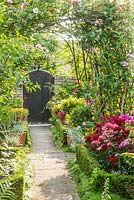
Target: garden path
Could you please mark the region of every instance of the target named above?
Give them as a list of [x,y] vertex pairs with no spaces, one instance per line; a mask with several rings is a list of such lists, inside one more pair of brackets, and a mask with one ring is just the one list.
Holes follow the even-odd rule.
[[75,156],[73,153],[64,153],[60,151],[54,146],[50,131],[48,126],[30,126],[31,135],[32,135],[33,148],[33,152],[29,155],[30,161],[34,168],[34,181],[33,192],[34,200],[80,200],[79,196],[78,195],[75,183],[74,183],[69,175],[68,171],[66,167],[67,160]]

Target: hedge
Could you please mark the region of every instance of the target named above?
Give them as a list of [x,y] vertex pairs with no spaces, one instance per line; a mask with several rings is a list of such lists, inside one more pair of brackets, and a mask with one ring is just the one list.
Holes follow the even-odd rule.
[[100,169],[97,162],[90,154],[90,153],[87,148],[84,147],[80,145],[77,145],[76,150],[76,160],[81,170],[82,171],[89,177],[90,185],[95,190],[100,190],[101,188],[101,192],[104,188],[104,184],[106,179],[109,178],[110,182],[110,192],[112,192],[120,195],[124,197],[127,197],[128,200],[130,199],[134,199],[134,176],[132,175],[121,174],[113,173],[108,173],[105,171]]

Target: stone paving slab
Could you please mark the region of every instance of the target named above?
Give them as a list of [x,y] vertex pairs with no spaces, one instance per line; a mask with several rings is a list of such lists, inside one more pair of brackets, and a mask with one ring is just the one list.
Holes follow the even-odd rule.
[[66,164],[68,160],[73,158],[76,156],[72,153],[64,153],[60,151],[54,146],[49,127],[45,126],[37,126],[33,125],[35,126],[30,126],[31,136],[32,134],[33,148],[33,153],[29,154],[28,156],[34,169],[34,186],[33,188],[34,200],[80,200],[79,196],[77,192],[76,185],[72,180],[70,176],[66,167]]

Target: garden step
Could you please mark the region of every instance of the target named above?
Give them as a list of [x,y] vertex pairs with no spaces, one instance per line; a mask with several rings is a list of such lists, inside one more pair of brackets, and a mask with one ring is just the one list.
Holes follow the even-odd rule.
[[74,153],[64,153],[60,151],[54,146],[53,141],[51,137],[51,133],[48,126],[36,126],[32,125],[34,126],[30,126],[31,136],[32,134],[33,147],[33,151],[31,154],[27,154],[34,169],[34,185],[33,190],[34,196],[34,200],[80,200],[78,193],[77,194],[76,184],[74,183],[69,175],[66,165],[68,160],[76,157]]

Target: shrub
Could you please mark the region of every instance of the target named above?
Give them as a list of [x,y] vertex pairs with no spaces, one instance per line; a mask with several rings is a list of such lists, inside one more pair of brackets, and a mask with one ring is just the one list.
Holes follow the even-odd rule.
[[120,195],[127,198],[128,199],[133,199],[134,195],[134,176],[132,176],[121,174],[120,175],[116,173],[108,173],[103,170],[96,168],[93,172],[91,177],[92,185],[96,190],[98,188],[102,190],[106,179],[109,178],[109,183],[110,191],[112,192]]
[[81,170],[84,171],[85,174],[90,176],[92,173],[92,172],[98,165],[97,161],[91,156],[89,151],[85,147],[81,145],[77,145],[76,148],[76,156],[77,162],[80,167]]
[[[105,171],[100,169],[97,162],[92,156],[88,150],[88,149],[80,145],[77,145],[76,150],[76,161],[81,171],[82,172],[86,175],[88,176],[89,180],[90,190],[96,191],[101,190],[102,192],[104,188],[104,184],[107,178],[109,178],[109,184],[110,192],[121,195],[122,196],[131,199],[133,199],[134,193],[134,177],[133,175],[129,176],[131,175],[120,174],[116,172],[117,173],[109,173]],[[80,179],[80,178],[81,177],[77,178]]]
[[86,141],[92,154],[98,161],[101,168],[104,169],[109,172],[114,170],[115,171],[119,171],[119,166],[118,155],[127,151],[129,151],[133,150],[134,146],[133,140],[134,136],[133,135],[129,135],[130,133],[130,129],[127,129],[126,125],[125,123],[129,121],[133,120],[133,118],[129,116],[125,115],[123,116],[118,116],[108,117],[103,121],[101,123],[97,124],[95,130],[93,134],[85,136]]
[[56,118],[55,125],[52,129],[51,127],[52,134],[56,144],[57,144],[58,147],[63,147],[61,146],[66,145],[66,128],[58,118],[57,120]]

